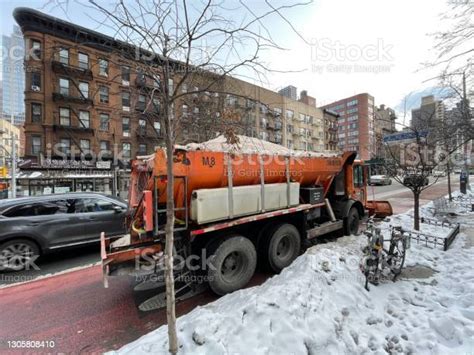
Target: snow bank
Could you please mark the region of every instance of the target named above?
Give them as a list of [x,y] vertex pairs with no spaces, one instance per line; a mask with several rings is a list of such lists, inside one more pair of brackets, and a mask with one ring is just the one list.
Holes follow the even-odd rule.
[[[434,270],[433,276],[423,279],[410,279],[402,277],[395,283],[388,281],[372,287],[369,293],[364,288],[364,279],[359,269],[359,264],[366,241],[364,236],[343,237],[336,241],[312,247],[281,273],[266,281],[263,285],[235,292],[203,307],[199,307],[179,318],[177,324],[180,347],[179,352],[183,354],[219,354],[223,353],[242,354],[297,354],[392,353],[455,354],[472,352],[474,345],[474,272],[471,264],[474,259],[474,248],[465,248],[466,235],[460,234],[448,251],[413,246],[407,253],[406,266],[423,265]],[[117,354],[153,354],[167,352],[167,326],[162,327],[121,348]]]
[[231,144],[227,143],[227,139],[222,135],[214,139],[201,143],[191,143],[184,146],[180,146],[178,147],[189,151],[202,150],[222,152],[228,152],[246,154],[260,154],[271,155],[294,156],[309,156],[313,157],[330,156],[330,157],[339,156],[339,153],[329,152],[318,152],[293,150],[280,145],[256,138],[238,135],[239,143],[235,144]]

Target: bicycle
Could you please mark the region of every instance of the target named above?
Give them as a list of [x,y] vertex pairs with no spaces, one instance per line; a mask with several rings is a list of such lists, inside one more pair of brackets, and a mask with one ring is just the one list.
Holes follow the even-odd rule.
[[[390,239],[384,240],[380,227],[376,227],[372,216],[367,223],[367,228],[365,232],[368,240],[368,245],[363,249],[364,255],[360,267],[366,278],[365,287],[369,292],[368,282],[377,285],[383,277],[387,278],[392,274],[393,276],[392,281],[394,282],[401,272],[404,264],[406,251],[409,247],[409,237],[407,237],[400,226],[390,226]],[[384,246],[386,242],[390,242],[387,250]]]

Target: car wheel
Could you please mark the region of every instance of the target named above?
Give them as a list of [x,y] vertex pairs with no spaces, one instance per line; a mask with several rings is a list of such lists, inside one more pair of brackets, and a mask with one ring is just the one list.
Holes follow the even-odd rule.
[[262,260],[264,268],[273,272],[278,273],[284,268],[291,264],[297,257],[299,255],[301,247],[301,238],[299,233],[295,226],[286,223],[278,226],[270,231],[265,241],[261,246],[260,253],[263,257]]
[[210,247],[208,251],[212,254],[209,259],[208,269],[208,275],[210,288],[218,295],[223,295],[235,291],[244,287],[250,280],[254,273],[256,268],[257,258],[256,250],[253,244],[248,238],[241,236],[231,236]]
[[351,208],[344,222],[344,231],[345,235],[358,235],[359,227],[359,223],[360,219],[358,211],[356,207],[351,207]]
[[24,239],[15,239],[6,242],[0,245],[0,270],[5,270],[16,271],[20,270],[27,269],[33,264],[35,260],[39,257],[40,253],[38,246],[34,242]]
[[388,185],[392,185],[392,180],[389,180]]

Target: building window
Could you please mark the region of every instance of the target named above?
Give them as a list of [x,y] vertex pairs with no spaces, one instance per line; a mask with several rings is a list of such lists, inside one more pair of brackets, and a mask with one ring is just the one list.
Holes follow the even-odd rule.
[[87,54],[83,53],[78,53],[78,60],[79,68],[85,69],[89,69],[89,57]]
[[36,155],[40,153],[41,151],[41,137],[39,136],[32,136],[31,153],[32,155]]
[[69,80],[64,78],[60,78],[59,80],[60,94],[65,96],[69,96]]
[[100,130],[103,131],[108,131],[109,129],[109,115],[107,114],[100,114]]
[[155,121],[153,125],[154,128],[157,134],[160,135],[161,131],[161,126],[160,122],[156,121]]
[[99,89],[99,99],[100,103],[108,103],[109,101],[109,91],[108,87],[104,86],[100,86]]
[[136,109],[140,111],[144,111],[146,108],[146,97],[143,95],[139,95],[138,97],[138,101]]
[[158,98],[153,98],[152,103],[153,101],[153,106],[154,110],[156,113],[160,111],[160,102]]
[[71,140],[68,138],[62,138],[60,141],[60,145],[59,149],[64,153],[68,153],[70,152],[71,144]]
[[90,151],[90,140],[86,139],[81,139],[80,142],[80,148],[82,152],[86,153]]
[[109,63],[107,60],[103,59],[99,59],[99,75],[106,76],[108,76],[109,64]]
[[156,88],[160,88],[161,83],[161,79],[159,75],[153,75],[153,86]]
[[79,90],[83,98],[89,98],[89,84],[86,82],[79,82]]
[[168,79],[168,91],[169,95],[172,95],[174,91],[174,83],[173,79]]
[[130,135],[130,118],[128,117],[123,117],[122,120],[122,128],[123,136],[125,137],[129,137]]
[[32,55],[33,59],[38,60],[42,59],[41,58],[41,42],[34,40],[32,40],[32,45],[31,47],[32,51]]
[[39,72],[32,72],[31,75],[31,82],[32,90],[37,91],[39,91],[41,88],[41,73]]
[[69,65],[69,50],[65,48],[61,48],[59,51],[59,59],[60,63],[67,65]]
[[127,85],[128,87],[130,80],[130,67],[126,66],[122,66],[121,70],[122,84]]
[[123,143],[122,146],[122,155],[124,159],[130,159],[131,157],[131,144],[129,143]]
[[79,111],[80,128],[81,127],[86,128],[90,128],[90,113],[87,111]]
[[294,115],[294,111],[292,110],[286,110],[286,116],[288,120],[289,118],[289,120],[293,119]]
[[65,126],[69,126],[71,125],[70,114],[70,109],[68,108],[60,108],[60,125]]
[[127,111],[129,111],[130,105],[130,92],[122,92],[122,108]]
[[31,106],[31,122],[34,123],[41,123],[42,121],[42,105],[38,103],[32,103]]
[[138,154],[143,155],[145,155],[147,152],[147,145],[142,143],[143,144],[139,144],[138,150]]
[[100,141],[100,150],[101,152],[108,151],[109,151],[109,142],[107,141]]
[[139,132],[141,135],[145,134],[146,130],[146,120],[144,119],[139,119],[138,123],[139,125]]

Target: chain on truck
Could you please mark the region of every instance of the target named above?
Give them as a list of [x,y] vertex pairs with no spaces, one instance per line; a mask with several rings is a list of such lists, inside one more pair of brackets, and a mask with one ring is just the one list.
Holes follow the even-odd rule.
[[[189,150],[176,148],[173,156],[175,237],[174,267],[176,283],[176,299],[181,300],[193,296],[208,286],[219,296],[243,288],[252,277],[258,265],[277,274],[299,255],[303,244],[329,233],[357,234],[360,221],[366,214],[382,217],[393,214],[388,201],[367,201],[368,168],[356,159],[356,151],[340,154],[272,155],[203,150]],[[103,233],[101,237],[101,253],[105,285],[111,275],[133,275],[142,282],[135,286],[136,290],[164,287],[163,274],[167,193],[166,151],[159,147],[152,156],[138,158],[132,162],[131,179],[129,195],[129,214],[126,221],[129,234],[115,238],[109,238]],[[142,311],[166,306],[164,292],[159,293],[140,305]]]

